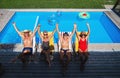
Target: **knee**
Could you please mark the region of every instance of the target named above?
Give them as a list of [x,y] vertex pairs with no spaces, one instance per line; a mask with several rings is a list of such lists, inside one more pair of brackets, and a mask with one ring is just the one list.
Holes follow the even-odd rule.
[[60,50],[60,53],[64,53],[64,51],[62,50]]
[[79,53],[83,52],[83,50],[79,49],[78,51]]
[[23,52],[28,53],[26,52],[31,52],[31,50],[24,50]]
[[67,56],[71,57],[71,52],[67,52],[67,54],[66,52]]
[[81,52],[79,50],[78,53],[79,57],[81,54]]
[[27,53],[28,51],[29,50],[24,50],[23,53]]
[[64,55],[64,51],[60,51],[60,56],[63,55]]

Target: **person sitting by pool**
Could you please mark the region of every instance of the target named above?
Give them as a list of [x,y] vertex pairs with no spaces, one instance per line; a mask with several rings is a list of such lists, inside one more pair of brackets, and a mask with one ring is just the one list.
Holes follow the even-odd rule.
[[45,54],[46,60],[48,63],[50,68],[51,65],[50,54],[50,49],[49,42],[50,40],[53,36],[56,31],[56,27],[54,30],[49,36],[47,31],[45,31],[43,32],[43,36],[40,31],[40,29],[40,24],[38,28],[39,28],[38,31],[38,33],[40,37],[42,40],[42,47],[41,45],[42,49],[41,54]]
[[[63,66],[63,71],[62,69],[63,72],[61,73],[65,74],[67,67],[71,59],[71,54],[69,42],[70,42],[74,33],[75,33],[76,26],[74,23],[74,28],[71,34],[69,35],[67,32],[63,33],[63,36],[61,35],[58,28],[58,24],[56,24],[56,26],[59,38],[60,42],[61,49],[60,50],[60,60]],[[66,57],[66,61],[64,60]]]
[[90,27],[89,23],[86,23],[88,30],[88,32],[87,33],[83,31],[79,34],[77,32],[77,28],[76,30],[76,34],[78,41],[78,52],[80,59],[81,63],[80,68],[82,72],[84,69],[84,65],[88,59],[88,39],[90,32]]
[[[13,22],[13,25],[16,31],[22,39],[23,41],[23,45],[24,47],[21,54],[19,56],[12,60],[12,62],[15,62],[18,58],[21,59],[21,60],[23,63],[28,62],[25,57],[28,56],[26,57],[31,56],[32,56],[32,54],[33,48],[32,50],[33,44],[33,36],[34,38],[36,31],[37,33],[38,28],[37,26],[33,33],[32,32],[28,30],[23,30],[25,31],[21,32],[17,29],[16,24],[17,23]],[[28,58],[27,57],[27,59],[28,59]]]

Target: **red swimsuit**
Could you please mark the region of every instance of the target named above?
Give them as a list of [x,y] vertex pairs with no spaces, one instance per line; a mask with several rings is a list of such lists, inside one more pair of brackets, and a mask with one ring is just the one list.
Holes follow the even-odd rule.
[[87,40],[85,38],[84,42],[82,39],[79,40],[79,44],[78,48],[81,49],[84,53],[85,51],[88,47]]

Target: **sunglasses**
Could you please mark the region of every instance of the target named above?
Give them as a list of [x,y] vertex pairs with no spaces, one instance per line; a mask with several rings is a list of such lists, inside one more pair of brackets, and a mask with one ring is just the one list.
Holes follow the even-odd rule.
[[88,36],[85,34],[81,34],[80,36],[82,37],[83,36]]
[[81,34],[84,36],[86,36],[86,34]]

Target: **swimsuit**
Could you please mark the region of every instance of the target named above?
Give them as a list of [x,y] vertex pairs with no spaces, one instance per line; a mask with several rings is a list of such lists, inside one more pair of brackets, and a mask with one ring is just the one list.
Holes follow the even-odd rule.
[[67,50],[68,51],[70,50],[68,49],[61,48],[62,52],[63,50],[66,55]]
[[22,51],[24,53],[25,50],[29,50],[29,52],[24,54],[32,55],[32,53],[33,49],[30,47],[24,47]]
[[88,47],[87,40],[85,38],[84,42],[82,39],[79,40],[79,44],[78,48],[81,49],[84,53],[85,51]]
[[45,42],[43,41],[42,45],[42,49],[45,50],[49,50],[49,41]]

